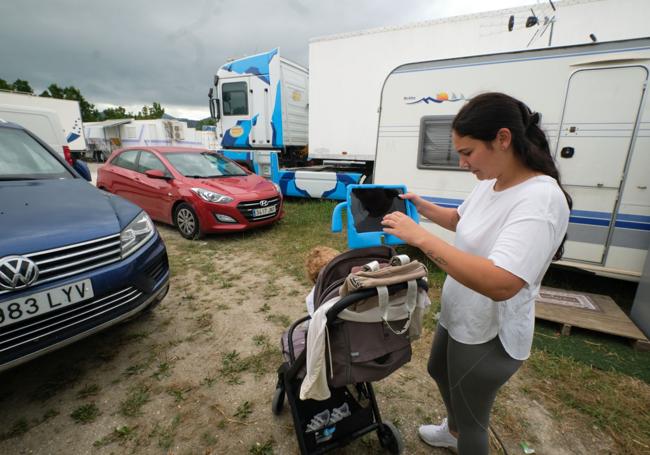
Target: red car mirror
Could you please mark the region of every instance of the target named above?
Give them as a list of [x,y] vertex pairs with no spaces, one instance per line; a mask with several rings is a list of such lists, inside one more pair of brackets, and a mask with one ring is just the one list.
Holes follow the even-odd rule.
[[154,170],[149,170],[145,171],[145,175],[151,178],[158,179],[166,179],[167,177],[163,171],[156,169],[152,169]]

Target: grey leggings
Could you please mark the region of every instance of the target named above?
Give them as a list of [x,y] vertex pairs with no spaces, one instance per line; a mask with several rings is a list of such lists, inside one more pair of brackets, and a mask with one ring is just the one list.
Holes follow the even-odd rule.
[[499,388],[516,372],[523,362],[510,357],[504,349],[498,336],[487,342],[476,345],[469,345],[458,342],[451,338],[445,328],[438,325],[433,342],[427,370],[438,386],[447,410],[449,429],[459,432],[458,445],[459,455],[487,455],[489,451],[488,438],[488,431],[490,412]]

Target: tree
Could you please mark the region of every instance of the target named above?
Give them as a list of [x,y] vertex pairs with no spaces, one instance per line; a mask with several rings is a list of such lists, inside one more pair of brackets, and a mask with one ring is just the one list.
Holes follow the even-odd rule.
[[83,96],[78,88],[71,86],[62,88],[53,83],[48,86],[48,88],[39,96],[61,99],[65,99],[78,101],[79,103],[82,119],[84,122],[95,121],[99,120],[100,114],[93,104],[89,103]]
[[153,102],[153,106],[143,106],[142,110],[136,114],[135,118],[140,120],[147,119],[159,119],[163,117],[165,111],[158,102]]
[[104,119],[118,119],[129,118],[133,117],[133,113],[127,113],[125,107],[119,106],[115,108],[108,108],[104,109],[100,115]]
[[216,124],[216,120],[211,118],[207,118],[199,121],[197,123],[195,127],[196,130],[202,130],[204,125],[209,126],[215,126]]
[[19,79],[15,79],[17,80],[13,83],[13,90],[19,92],[29,93],[33,94],[33,90],[28,81]]
[[4,79],[0,79],[0,90],[13,90],[12,84],[7,83]]

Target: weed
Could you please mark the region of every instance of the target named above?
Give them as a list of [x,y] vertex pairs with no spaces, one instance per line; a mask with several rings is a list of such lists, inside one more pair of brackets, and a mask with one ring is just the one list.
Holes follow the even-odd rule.
[[266,317],[266,320],[274,323],[284,328],[288,327],[291,323],[292,321],[290,317],[284,314],[280,313],[281,314],[271,314]]
[[77,423],[85,424],[92,422],[100,415],[100,411],[94,403],[89,403],[76,408],[69,416]]
[[142,373],[148,368],[149,364],[148,362],[144,362],[142,363],[138,363],[130,366],[125,370],[123,374],[126,376],[133,376],[138,375]]
[[182,388],[177,386],[174,386],[167,389],[167,393],[173,397],[174,397],[176,403],[184,401],[187,398],[184,396],[194,388],[190,386]]
[[253,343],[257,346],[270,346],[270,341],[268,336],[264,334],[260,334],[262,335],[256,335],[252,337]]
[[273,439],[269,439],[263,444],[258,442],[251,446],[249,450],[249,454],[254,455],[273,455],[273,445],[275,441]]
[[154,431],[155,431],[158,436],[158,446],[164,449],[168,449],[172,446],[176,433],[179,423],[180,425],[181,416],[177,414],[172,420],[172,421],[168,427],[162,428],[157,425]]
[[203,329],[211,326],[213,317],[212,314],[208,313],[204,313],[199,316],[195,318],[197,328],[199,329]]
[[240,358],[240,354],[235,350],[234,350],[223,355],[222,360],[222,367],[220,372],[225,379],[227,383],[231,385],[243,383],[239,374],[247,369],[246,363]]
[[119,414],[130,417],[140,415],[142,406],[147,403],[150,399],[149,387],[143,384],[139,384],[131,388],[126,399],[119,404]]
[[218,303],[215,308],[220,311],[227,310],[231,308],[229,305],[222,303]]
[[48,409],[45,413],[41,419],[41,423],[46,421],[59,415],[60,414],[58,410],[52,409]]
[[271,307],[267,304],[269,303],[264,303],[257,311],[257,312],[268,313],[271,309]]
[[171,364],[167,361],[159,363],[157,370],[151,376],[160,381],[161,380],[165,377],[167,377],[171,376]]
[[111,433],[94,442],[93,445],[95,447],[102,447],[110,444],[117,441],[123,441],[132,439],[135,435],[135,432],[138,426],[130,427],[125,425],[116,427]]
[[201,440],[203,444],[207,446],[211,446],[215,445],[218,441],[216,435],[213,435],[207,432],[203,432],[201,436]]
[[227,289],[233,287],[234,285],[232,281],[228,279],[226,279],[222,277],[223,278],[218,279],[218,287],[222,289]]
[[212,387],[216,381],[216,378],[214,377],[205,377],[200,384],[205,385],[208,387]]
[[6,433],[0,434],[0,441],[4,440],[23,435],[29,431],[30,427],[28,422],[25,418],[21,418],[14,423]]
[[245,401],[240,405],[238,406],[237,410],[234,415],[234,416],[239,418],[243,420],[247,418],[252,412],[252,406],[250,402],[249,401]]
[[82,389],[77,392],[77,397],[80,399],[85,399],[89,397],[97,395],[101,389],[100,385],[94,384],[85,385]]

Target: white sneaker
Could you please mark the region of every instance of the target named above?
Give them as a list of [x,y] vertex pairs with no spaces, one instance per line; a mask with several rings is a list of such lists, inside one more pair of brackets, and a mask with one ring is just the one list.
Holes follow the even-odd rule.
[[450,434],[447,419],[446,417],[440,425],[424,425],[420,426],[418,432],[421,439],[427,444],[431,446],[447,448],[457,453],[457,438]]

